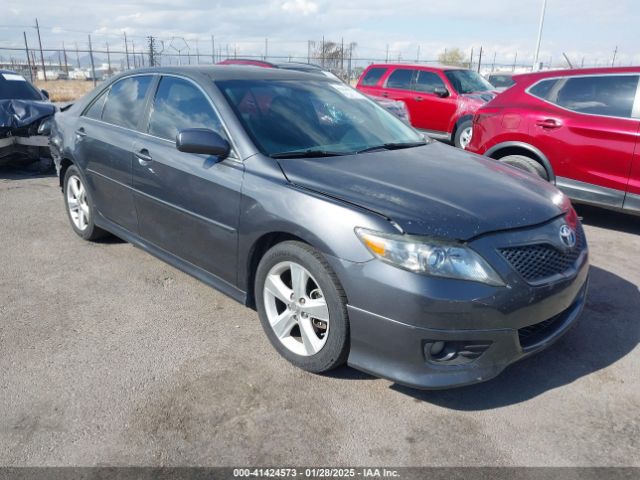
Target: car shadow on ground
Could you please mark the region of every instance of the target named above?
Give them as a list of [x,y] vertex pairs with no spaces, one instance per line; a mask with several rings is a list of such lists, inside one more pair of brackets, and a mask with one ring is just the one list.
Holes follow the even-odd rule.
[[576,210],[582,219],[583,224],[633,234],[640,234],[640,217],[635,215],[609,210],[588,205],[575,205]]
[[37,178],[46,178],[57,177],[56,172],[54,167],[43,170],[41,168],[39,162],[34,162],[29,164],[17,163],[11,163],[0,165],[0,180],[21,180]]
[[573,329],[547,350],[512,365],[494,379],[484,383],[454,389],[429,391],[418,390],[394,384],[391,388],[416,399],[447,408],[464,411],[488,410],[522,402],[548,391],[568,384],[587,375],[593,374],[611,365],[629,354],[640,342],[640,324],[637,320],[640,309],[640,292],[638,286],[608,271],[591,266],[589,296],[583,315]]

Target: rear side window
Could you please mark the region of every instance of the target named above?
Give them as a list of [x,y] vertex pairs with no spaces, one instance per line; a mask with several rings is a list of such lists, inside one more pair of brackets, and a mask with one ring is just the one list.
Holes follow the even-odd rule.
[[446,88],[444,83],[438,74],[432,72],[419,70],[415,83],[415,90],[428,93],[433,93],[436,88],[439,87]]
[[101,94],[84,113],[84,116],[94,119],[99,120],[102,118],[103,107],[109,90],[107,90]]
[[552,87],[557,83],[558,79],[553,79],[549,80],[545,80],[541,81],[529,88],[529,93],[535,96],[544,100],[549,100],[550,95]]
[[361,85],[366,86],[375,86],[387,70],[387,68],[370,68],[367,72],[361,82]]
[[149,121],[149,133],[155,136],[174,141],[179,131],[188,128],[205,128],[210,129],[223,136],[221,122],[205,96],[195,85],[186,80],[174,77],[162,77],[155,98]]
[[391,74],[387,80],[386,84],[387,88],[392,88],[410,90],[414,73],[414,70],[404,69],[397,69]]
[[102,120],[109,123],[131,129],[136,129],[144,109],[144,100],[152,79],[152,76],[136,76],[123,79],[118,81],[111,87],[103,109]]
[[[555,80],[553,84],[542,98],[564,108],[580,113],[627,118],[631,118],[639,80],[639,75],[605,75],[603,76],[572,77]],[[534,88],[529,91],[535,95]]]

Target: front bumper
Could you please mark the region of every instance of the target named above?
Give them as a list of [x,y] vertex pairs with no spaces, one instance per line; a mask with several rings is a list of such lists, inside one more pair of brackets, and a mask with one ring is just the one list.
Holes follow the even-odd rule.
[[49,157],[49,137],[40,135],[36,135],[27,137],[19,136],[12,136],[0,138],[0,165],[21,160],[31,161],[39,159],[41,157]]
[[[363,263],[350,263],[334,258],[328,260],[342,282],[347,295],[350,325],[351,347],[348,362],[351,367],[412,387],[430,389],[454,387],[484,381],[496,376],[510,364],[546,348],[567,332],[580,316],[586,301],[589,265],[586,243],[572,269],[541,285],[531,285],[518,275],[497,252],[497,248],[532,241],[545,241],[555,236],[564,219],[560,218],[530,230],[526,229],[486,236],[470,244],[490,262],[506,282],[507,287],[494,287],[474,282],[437,278],[414,274],[375,260]],[[429,347],[440,341],[459,352],[452,360],[429,356]]]

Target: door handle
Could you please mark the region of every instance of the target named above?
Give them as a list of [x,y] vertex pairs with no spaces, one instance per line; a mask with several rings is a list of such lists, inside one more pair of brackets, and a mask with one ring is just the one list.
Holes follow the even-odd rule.
[[545,129],[555,129],[561,127],[561,123],[557,120],[555,119],[548,118],[546,119],[536,121],[536,125]]
[[422,100],[425,99],[421,96],[417,96],[413,98],[418,102],[424,101]]
[[152,162],[152,158],[149,152],[146,148],[142,148],[135,153],[135,155],[137,158],[140,165],[145,166]]
[[386,98],[387,97],[390,95],[386,92],[382,92],[384,93],[381,93],[381,96]]
[[78,141],[79,140],[80,140],[87,135],[86,131],[85,131],[84,127],[79,127],[75,132]]

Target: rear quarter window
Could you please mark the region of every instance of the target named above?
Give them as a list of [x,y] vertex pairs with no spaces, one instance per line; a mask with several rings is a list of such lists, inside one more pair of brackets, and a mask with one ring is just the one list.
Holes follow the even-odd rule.
[[379,81],[388,69],[383,67],[377,68],[372,68],[367,71],[364,76],[360,82],[362,86],[373,86],[377,85]]

